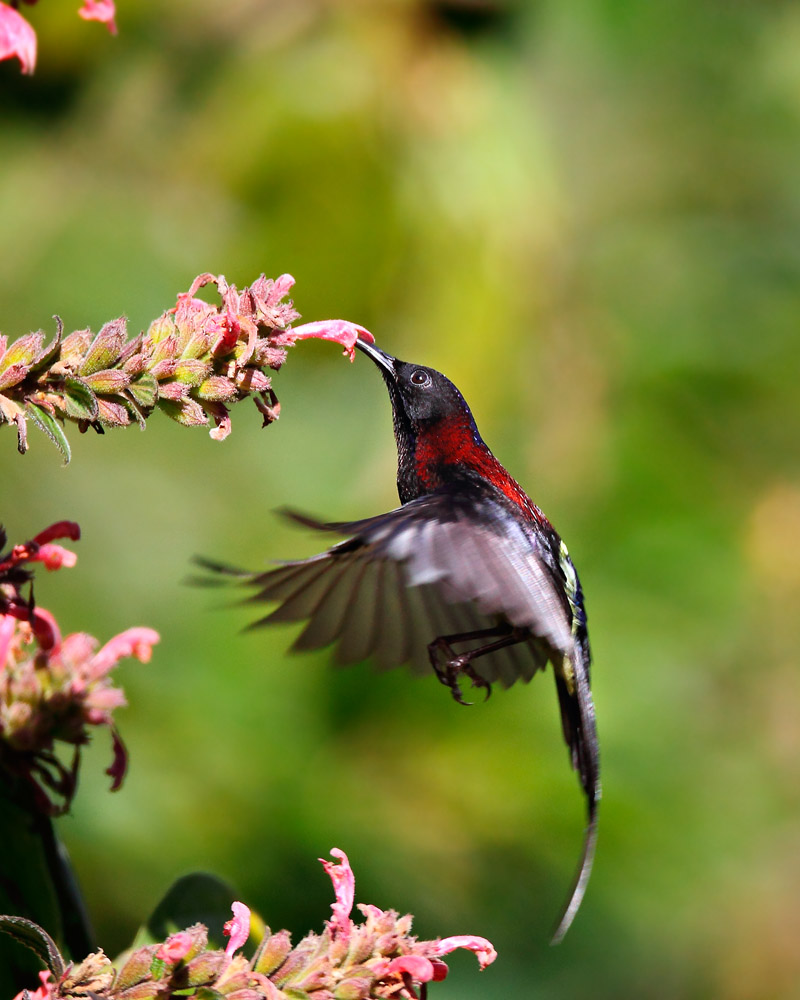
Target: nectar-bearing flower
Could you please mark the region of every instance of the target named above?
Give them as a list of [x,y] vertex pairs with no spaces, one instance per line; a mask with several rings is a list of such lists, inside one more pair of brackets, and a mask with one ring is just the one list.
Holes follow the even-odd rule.
[[0,2],[0,61],[17,57],[20,63],[23,74],[32,74],[35,68],[37,53],[37,41],[35,32],[29,23],[11,6]]
[[[160,1000],[177,995],[200,998],[228,997],[232,1000],[424,1000],[429,984],[443,981],[449,970],[440,957],[462,947],[475,953],[482,970],[496,959],[495,949],[485,938],[465,935],[423,942],[410,934],[412,917],[361,903],[362,924],[351,920],[355,881],[346,853],[334,847],[335,862],[321,860],[334,885],[333,913],[320,934],[309,933],[293,948],[287,930],[272,934],[268,928],[250,960],[241,953],[251,930],[251,910],[239,900],[232,903],[233,916],[223,928],[229,939],[225,951],[208,948],[207,930],[201,923],[173,934],[163,943],[146,945],[129,953],[118,971],[102,952],[91,954],[81,964],[64,967],[58,955],[51,983],[49,973],[41,976],[43,993],[36,1000],[66,1000],[91,993],[97,1000]],[[28,922],[29,930],[50,941],[46,933]],[[0,918],[0,930],[5,921],[20,924],[21,918]]]
[[[62,425],[73,420],[82,432],[91,427],[98,432],[135,423],[142,427],[156,408],[186,427],[212,424],[211,437],[222,441],[231,431],[230,405],[252,395],[266,425],[277,417],[280,409],[268,372],[278,370],[286,359],[286,349],[302,339],[315,338],[339,342],[352,360],[356,339],[374,340],[366,329],[342,319],[314,322],[291,328],[299,314],[287,296],[295,281],[288,273],[274,280],[262,276],[240,291],[223,277],[205,273],[198,276],[172,307],[151,323],[147,331],[129,341],[126,320],[122,317],[105,324],[96,336],[88,328],[65,335],[59,319],[55,339],[47,344],[43,332],[28,334],[12,342],[0,335],[0,422],[16,425],[19,452],[26,452],[29,421],[48,435],[69,461],[70,450]],[[197,297],[197,292],[206,285],[215,285],[222,303],[216,306]]]
[[[119,788],[127,768],[127,753],[112,716],[115,709],[126,704],[123,692],[112,684],[111,671],[121,659],[132,657],[147,663],[153,645],[159,641],[158,633],[146,627],[129,628],[101,646],[98,640],[83,632],[62,635],[55,618],[23,592],[31,584],[30,562],[42,561],[49,569],[75,565],[74,552],[54,543],[53,538],[80,538],[77,524],[60,521],[25,543],[0,556],[0,769],[13,779],[20,779],[30,786],[39,810],[51,815],[66,812],[76,789],[80,747],[87,743],[92,727],[106,726],[112,734],[113,760],[106,773],[112,778],[112,790]],[[71,764],[65,765],[55,750],[61,743],[73,747]],[[5,537],[0,529],[0,545],[5,545]]]

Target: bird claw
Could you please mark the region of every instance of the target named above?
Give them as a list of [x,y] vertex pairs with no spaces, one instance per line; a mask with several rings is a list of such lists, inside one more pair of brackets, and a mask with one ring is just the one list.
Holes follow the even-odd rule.
[[458,682],[460,676],[464,675],[469,678],[472,687],[486,690],[485,701],[490,697],[492,688],[491,684],[471,667],[469,658],[465,656],[457,656],[448,659],[443,665],[432,658],[433,668],[440,682],[449,688],[454,699],[460,704],[466,706],[472,706],[474,703],[465,700],[460,686]]

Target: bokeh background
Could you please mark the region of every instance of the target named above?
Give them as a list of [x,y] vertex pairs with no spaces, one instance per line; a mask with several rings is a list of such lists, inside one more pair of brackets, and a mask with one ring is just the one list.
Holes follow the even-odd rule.
[[800,8],[777,0],[402,2],[119,1],[119,37],[75,17],[76,3],[48,1],[26,10],[40,37],[39,67],[31,80],[0,64],[0,328],[13,337],[63,318],[69,330],[127,314],[133,331],[147,326],[203,270],[240,283],[289,271],[297,278],[295,301],[306,320],[341,316],[368,326],[389,352],[445,370],[469,399],[484,436],[564,534],[587,591],[605,786],[596,869],[581,914],[560,948],[547,943],[580,849],[584,805],[560,737],[554,688],[548,675],[464,710],[432,679],[331,668],[328,655],[285,655],[296,628],[241,634],[251,612],[184,584],[195,552],[253,567],[314,552],[315,541],[273,516],[282,504],[334,519],[363,517],[396,504],[389,405],[379,376],[361,356],[352,367],[332,344],[302,343],[275,380],[283,417],[265,432],[249,402],[233,410],[234,433],[224,444],[155,416],[148,427],[81,437],[72,427],[70,467],[35,429],[24,459],[5,430],[1,517],[15,541],[62,517],[81,522],[78,567],[39,581],[37,595],[68,628],[107,637],[132,624],[150,624],[163,636],[152,663],[119,669],[131,705],[118,717],[133,760],[123,791],[107,794],[105,739],[87,753],[74,812],[60,822],[106,951],[120,950],[172,880],[189,869],[215,870],[272,924],[300,936],[327,916],[331,888],[315,857],[338,845],[351,855],[359,900],[414,913],[420,935],[482,933],[500,950],[497,965],[478,976],[471,956],[456,957],[436,997],[780,998],[800,996],[800,502],[798,344],[800,309]]

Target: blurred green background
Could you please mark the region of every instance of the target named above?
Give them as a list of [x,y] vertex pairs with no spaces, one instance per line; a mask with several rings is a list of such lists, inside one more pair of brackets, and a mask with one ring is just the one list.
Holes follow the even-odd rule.
[[332,890],[316,859],[335,845],[350,853],[359,900],[414,913],[419,935],[485,934],[501,952],[497,965],[478,976],[471,956],[456,957],[433,997],[783,998],[800,996],[800,433],[800,60],[800,7],[786,2],[704,0],[557,2],[119,1],[119,37],[75,17],[76,3],[48,1],[25,11],[40,35],[39,67],[31,80],[0,64],[0,328],[11,337],[52,324],[56,311],[70,330],[124,314],[141,330],[206,269],[240,284],[290,271],[304,320],[342,316],[368,326],[390,353],[445,370],[469,399],[485,438],[564,534],[587,591],[605,788],[597,863],[582,912],[560,948],[546,943],[579,855],[584,806],[559,733],[555,692],[549,675],[464,710],[432,679],[330,668],[328,655],[286,656],[295,628],[240,634],[251,613],[184,584],[195,552],[253,567],[314,552],[315,541],[273,516],[282,504],[336,520],[365,516],[395,506],[394,450],[385,388],[363,357],[351,367],[332,344],[302,343],[274,381],[284,415],[266,432],[249,402],[233,409],[233,434],[224,444],[155,416],[148,428],[82,436],[69,428],[74,460],[65,470],[50,443],[33,429],[30,454],[17,456],[13,430],[4,431],[2,519],[16,541],[63,517],[83,525],[77,568],[38,580],[38,598],[68,628],[107,637],[132,624],[150,624],[163,635],[151,664],[119,668],[130,704],[118,717],[133,763],[122,793],[108,795],[104,734],[86,756],[74,812],[60,822],[106,951],[120,950],[175,876],[200,867],[226,876],[271,925],[302,934],[326,918]]

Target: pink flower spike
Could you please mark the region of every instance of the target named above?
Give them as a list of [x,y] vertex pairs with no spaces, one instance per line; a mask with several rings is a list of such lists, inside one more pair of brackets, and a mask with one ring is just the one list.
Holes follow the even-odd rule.
[[114,0],[85,0],[83,6],[79,9],[78,13],[80,17],[87,21],[92,20],[106,24],[110,33],[113,35],[117,34],[117,27],[115,21],[115,5]]
[[343,320],[326,320],[307,323],[289,330],[277,336],[273,341],[279,346],[291,346],[298,340],[314,338],[337,342],[345,348],[345,352],[353,361],[356,340],[360,338],[369,343],[375,343],[375,337],[366,329],[354,323]]
[[167,939],[161,946],[156,953],[156,958],[169,963],[173,963],[182,960],[190,951],[194,943],[192,935],[185,931],[181,931],[171,935]]
[[250,909],[244,904],[235,900],[232,904],[233,917],[224,924],[223,931],[230,938],[226,947],[226,955],[231,959],[235,951],[242,947],[248,939],[250,932]]
[[40,546],[37,554],[33,557],[32,561],[39,561],[43,563],[48,571],[53,571],[65,567],[70,568],[75,566],[77,562],[77,555],[73,552],[60,545],[53,543],[47,543]]
[[354,876],[346,854],[337,847],[330,850],[331,855],[340,859],[340,863],[319,859],[332,881],[337,901],[330,905],[334,915],[329,923],[334,931],[338,930],[346,939],[350,936],[352,929],[352,924],[350,916],[354,900]]
[[37,52],[37,41],[35,32],[28,22],[15,10],[4,3],[0,3],[0,61],[11,58],[17,57],[20,61],[23,74],[32,74],[35,68]]
[[152,651],[152,646],[161,641],[158,633],[152,629],[145,627],[134,627],[127,630],[114,637],[101,648],[92,660],[92,676],[96,678],[104,675],[121,659],[125,657],[134,657],[144,663],[149,662]]
[[413,980],[421,983],[428,982],[434,979],[435,971],[433,963],[427,958],[417,955],[403,955],[392,960],[385,971],[387,975],[408,973]]
[[436,957],[447,954],[458,948],[463,948],[474,952],[479,962],[481,971],[497,959],[497,952],[489,941],[483,937],[471,935],[459,935],[446,938],[433,943],[433,947],[429,949],[430,954]]

